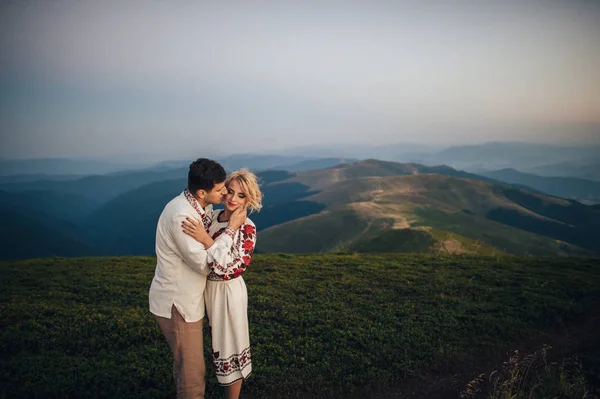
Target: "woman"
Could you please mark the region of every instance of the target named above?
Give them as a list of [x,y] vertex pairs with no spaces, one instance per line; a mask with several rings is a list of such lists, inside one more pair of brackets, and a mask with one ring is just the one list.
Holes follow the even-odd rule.
[[227,193],[224,199],[225,208],[221,210],[214,210],[211,215],[212,222],[207,233],[202,224],[189,218],[184,223],[184,232],[203,244],[207,248],[216,245],[213,257],[209,255],[208,262],[211,271],[207,279],[205,299],[211,329],[213,361],[218,382],[225,387],[226,398],[239,398],[243,379],[247,378],[252,369],[247,312],[247,291],[245,283],[241,275],[250,264],[256,241],[256,227],[248,217],[236,232],[228,227],[228,222],[234,211],[247,210],[251,213],[261,209],[262,194],[254,174],[244,169],[231,174],[226,181]]

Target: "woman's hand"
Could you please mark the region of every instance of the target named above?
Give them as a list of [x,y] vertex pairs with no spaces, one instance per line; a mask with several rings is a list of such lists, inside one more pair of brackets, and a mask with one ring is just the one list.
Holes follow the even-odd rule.
[[203,223],[189,217],[185,217],[187,218],[182,223],[183,232],[202,244],[207,248],[213,245],[213,241],[205,230]]
[[230,217],[229,220],[228,227],[234,230],[235,231],[240,228],[240,227],[245,221],[247,217],[247,207],[245,206],[238,206],[234,211]]

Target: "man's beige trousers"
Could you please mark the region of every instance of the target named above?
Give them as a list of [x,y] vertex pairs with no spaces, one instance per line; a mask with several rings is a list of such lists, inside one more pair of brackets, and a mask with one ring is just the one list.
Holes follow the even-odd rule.
[[155,316],[157,320],[162,332],[165,337],[174,356],[173,369],[173,375],[177,390],[177,399],[203,399],[205,392],[205,364],[203,342],[203,320],[189,323],[185,321],[174,305],[171,310],[171,319]]

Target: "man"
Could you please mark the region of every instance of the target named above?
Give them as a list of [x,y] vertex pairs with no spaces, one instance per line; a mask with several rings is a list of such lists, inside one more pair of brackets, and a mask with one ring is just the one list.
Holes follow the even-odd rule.
[[[154,277],[149,291],[149,301],[150,311],[156,318],[174,356],[173,373],[179,399],[204,398],[205,384],[205,365],[203,343],[202,324],[205,312],[204,295],[206,277],[210,271],[207,265],[207,257],[216,246],[207,248],[183,232],[182,223],[188,216],[201,221],[207,231],[212,221],[208,218],[213,204],[219,204],[227,192],[225,185],[226,173],[222,166],[216,162],[208,159],[201,158],[190,164],[187,189],[167,204],[159,218],[156,234],[156,246],[157,264]],[[234,230],[240,227],[246,217],[245,212],[234,212],[228,224]]]

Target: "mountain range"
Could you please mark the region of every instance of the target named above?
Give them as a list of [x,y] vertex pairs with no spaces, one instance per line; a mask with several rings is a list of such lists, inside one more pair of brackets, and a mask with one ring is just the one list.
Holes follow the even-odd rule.
[[539,176],[532,173],[526,173],[510,168],[505,169],[478,173],[481,175],[511,184],[516,184],[526,186],[540,191],[552,195],[565,198],[574,199],[580,202],[588,204],[595,204],[600,203],[600,181],[597,181],[575,177],[555,176]]
[[[276,153],[233,154],[216,156],[216,160],[223,164],[229,171],[245,167],[256,171],[265,169],[296,171],[329,167],[341,162],[350,162],[367,159],[375,159],[407,163],[417,163],[430,166],[445,165],[475,173],[511,168],[524,172],[544,176],[575,177],[600,181],[600,145],[576,145],[512,142],[490,142],[481,144],[448,146],[440,145],[426,145],[410,143],[396,143],[382,145],[364,144],[347,144],[331,146],[307,146],[287,149]],[[48,180],[50,176],[61,175],[74,175],[79,176],[104,174],[126,170],[130,171],[142,169],[159,171],[163,170],[185,168],[189,165],[189,157],[167,161],[151,162],[152,156],[137,155],[114,157],[103,160],[95,159],[33,159],[29,160],[17,159],[0,159],[0,182],[16,181]]]
[[[471,253],[490,254],[498,253],[596,256],[600,254],[600,209],[548,194],[517,184],[506,184],[495,179],[493,175],[483,176],[447,167],[384,161],[373,159],[320,167],[335,162],[334,158],[327,160],[290,160],[289,165],[303,165],[297,171],[269,170],[258,171],[265,197],[262,212],[250,216],[259,228],[257,251],[298,253],[339,251],[384,252]],[[70,180],[50,180],[0,184],[0,207],[3,217],[0,259],[42,256],[119,255],[153,255],[156,222],[165,204],[186,186],[187,168],[161,169],[152,168]]]

